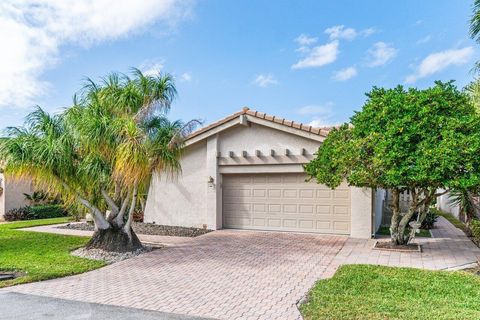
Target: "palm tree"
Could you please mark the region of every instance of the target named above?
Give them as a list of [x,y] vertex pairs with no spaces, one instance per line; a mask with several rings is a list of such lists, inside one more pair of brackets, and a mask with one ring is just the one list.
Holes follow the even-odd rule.
[[[470,19],[470,29],[469,31],[471,38],[480,43],[480,0],[474,0],[473,7],[473,13]],[[475,64],[474,70],[478,72],[480,69],[480,62],[477,61]]]
[[95,232],[87,247],[121,252],[136,250],[143,247],[131,227],[134,211],[139,201],[139,194],[146,194],[152,173],[174,174],[180,171],[179,159],[182,151],[182,139],[195,122],[190,122],[185,125],[179,121],[170,122],[166,116],[176,95],[174,81],[170,75],[146,76],[134,68],[132,77],[114,73],[97,83],[88,78],[84,87],[74,98],[74,105],[58,115],[50,115],[39,107],[26,117],[25,127],[14,127],[7,130],[9,138],[0,144],[0,157],[5,160],[5,172],[17,177],[29,176],[48,193],[60,195],[67,204],[79,203],[91,211],[95,224]]
[[473,13],[470,19],[470,34],[471,38],[477,40],[475,41],[480,42],[480,0],[474,0],[473,7]]
[[465,87],[465,91],[468,95],[469,96],[471,101],[478,111],[480,111],[480,79],[476,79],[471,82]]
[[477,202],[476,204],[475,196],[477,193],[473,191],[466,188],[458,188],[450,191],[449,201],[450,205],[457,206],[459,207],[459,220],[468,224],[474,218],[475,218],[478,207]]

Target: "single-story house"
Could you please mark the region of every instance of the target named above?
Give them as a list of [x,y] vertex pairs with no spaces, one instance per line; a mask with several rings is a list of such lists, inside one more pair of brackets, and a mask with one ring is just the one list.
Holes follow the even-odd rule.
[[4,220],[4,214],[10,210],[16,208],[22,207],[28,205],[28,202],[25,198],[24,193],[31,193],[33,189],[31,181],[7,179],[3,173],[0,173],[0,221]]
[[263,113],[244,108],[242,110],[196,131],[186,138],[184,155],[181,160],[182,173],[173,178],[163,174],[153,176],[145,209],[144,221],[158,224],[215,229],[225,228],[348,235],[359,238],[370,238],[378,226],[375,209],[374,193],[372,189],[351,187],[345,183],[334,190],[312,181],[308,183],[302,167],[311,160],[328,133],[328,129],[317,128]]

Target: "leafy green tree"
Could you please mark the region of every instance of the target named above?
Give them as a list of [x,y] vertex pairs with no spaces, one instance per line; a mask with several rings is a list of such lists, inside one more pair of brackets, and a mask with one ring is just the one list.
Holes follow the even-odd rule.
[[99,84],[89,79],[79,94],[74,97],[74,105],[60,114],[50,115],[39,107],[26,117],[25,127],[8,128],[7,132],[9,137],[0,143],[0,156],[3,160],[6,174],[18,177],[27,176],[33,178],[35,183],[48,193],[61,196],[67,205],[75,203],[83,206],[91,212],[95,223],[95,232],[87,247],[121,252],[139,249],[142,245],[131,227],[133,213],[139,201],[139,194],[146,194],[152,172],[172,174],[180,170],[179,158],[182,151],[182,137],[187,134],[193,123],[184,124],[180,121],[170,122],[165,115],[176,95],[174,81],[170,75],[147,76],[134,69],[132,78],[114,73],[105,78]]
[[[447,189],[460,187],[467,188],[480,185],[480,118],[466,93],[458,90],[452,82],[444,83],[436,81],[433,87],[422,90],[414,88],[406,89],[401,86],[391,89],[374,87],[367,95],[367,99],[361,111],[352,115],[350,123],[333,130],[327,137],[319,149],[315,159],[305,166],[305,172],[319,182],[335,189],[344,179],[352,186],[388,189],[392,194],[393,200],[392,209],[393,213],[390,227],[392,242],[397,245],[409,243],[414,234],[406,232],[410,219],[416,213],[420,214],[417,223],[410,225],[413,229],[418,228],[427,213],[430,203],[436,198],[438,189]],[[405,215],[400,212],[399,197],[403,191],[409,191],[411,198],[410,207]]]

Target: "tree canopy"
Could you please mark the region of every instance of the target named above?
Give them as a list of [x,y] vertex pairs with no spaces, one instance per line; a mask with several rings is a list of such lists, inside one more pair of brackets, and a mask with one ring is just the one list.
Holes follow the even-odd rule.
[[[121,251],[135,249],[141,245],[131,229],[131,220],[140,194],[146,193],[152,172],[173,173],[180,171],[181,138],[191,127],[179,121],[170,122],[166,115],[176,95],[174,81],[170,75],[147,76],[134,69],[132,77],[114,73],[97,83],[89,79],[83,88],[74,98],[74,104],[60,114],[50,115],[39,107],[27,116],[25,126],[7,129],[8,137],[0,145],[0,155],[3,160],[6,174],[18,177],[29,176],[45,191],[59,195],[65,200],[83,205],[93,214],[98,235],[92,238],[91,246],[96,246],[104,249]],[[108,236],[109,243],[104,243],[100,234],[111,233],[115,231],[127,236],[118,241],[110,241],[116,237]],[[105,215],[107,208],[111,214]]]
[[451,82],[435,82],[435,86],[425,89],[399,87],[388,89],[374,87],[367,95],[367,99],[361,111],[355,113],[351,118],[349,123],[333,129],[319,149],[315,159],[305,166],[305,172],[319,182],[335,189],[344,179],[352,186],[391,189],[397,192],[406,191],[411,192],[418,200],[411,209],[411,216],[435,197],[436,190],[442,188],[470,187],[480,185],[480,118],[467,93],[461,91]]
[[345,179],[353,186],[390,188],[402,186],[410,188],[447,188],[459,186],[480,185],[480,160],[478,156],[480,149],[480,119],[466,94],[460,91],[451,83],[436,82],[435,86],[422,90],[414,88],[406,89],[401,86],[392,89],[374,88],[366,94],[368,98],[361,111],[354,114],[350,123],[333,129],[318,151],[316,158],[305,167],[307,173],[319,181],[331,187],[336,187]]

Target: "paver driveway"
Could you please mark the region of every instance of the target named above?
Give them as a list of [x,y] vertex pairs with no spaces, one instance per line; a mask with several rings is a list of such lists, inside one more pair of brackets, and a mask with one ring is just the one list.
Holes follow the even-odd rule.
[[41,295],[81,301],[92,302],[222,319],[301,319],[296,304],[314,283],[321,277],[332,260],[342,247],[348,237],[302,234],[224,230],[220,230],[195,238],[93,271],[81,275],[11,287],[6,290],[30,294]]

